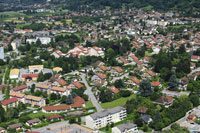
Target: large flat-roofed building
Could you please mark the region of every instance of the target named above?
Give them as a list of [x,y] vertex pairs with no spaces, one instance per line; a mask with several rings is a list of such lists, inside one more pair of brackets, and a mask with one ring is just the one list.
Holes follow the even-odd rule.
[[40,73],[43,69],[43,65],[32,65],[28,67],[29,69],[29,73],[33,73],[31,74],[36,73]]
[[85,117],[86,125],[88,127],[92,129],[98,129],[107,125],[107,124],[114,123],[124,120],[126,117],[127,116],[126,109],[120,106],[113,108],[101,111],[102,112],[98,112]]
[[19,77],[20,70],[18,69],[12,69],[10,72],[10,79],[18,79]]
[[112,133],[138,133],[139,132],[136,124],[135,124],[128,122],[123,124],[116,126],[118,127],[113,127],[112,129]]
[[0,59],[4,59],[4,48],[2,47],[0,47]]

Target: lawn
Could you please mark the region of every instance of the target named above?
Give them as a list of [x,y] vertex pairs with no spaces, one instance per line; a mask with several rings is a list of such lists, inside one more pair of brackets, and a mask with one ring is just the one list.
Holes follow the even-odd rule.
[[94,107],[91,101],[87,101],[85,105],[86,105],[86,108],[90,108]]
[[22,17],[27,16],[25,14],[17,12],[2,12],[4,13],[0,13],[0,15],[6,15],[8,16],[4,18],[0,18],[0,20],[1,22],[6,21],[11,21],[15,20],[15,21],[19,18],[17,17]]
[[53,115],[55,115],[55,113],[46,113],[48,114],[41,112],[39,112],[35,114],[33,113],[27,115],[32,118],[32,119],[37,118],[44,116],[47,117]]
[[102,102],[101,107],[105,109],[110,108],[112,108],[118,106],[124,106],[128,100],[129,100],[135,97],[135,94],[133,94],[130,96],[125,98],[123,97],[115,100],[111,102],[103,103]]

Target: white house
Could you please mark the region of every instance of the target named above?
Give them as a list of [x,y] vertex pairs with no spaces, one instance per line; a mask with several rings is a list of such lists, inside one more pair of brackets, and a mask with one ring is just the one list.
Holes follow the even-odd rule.
[[126,117],[127,116],[126,109],[120,106],[113,108],[101,111],[102,112],[98,112],[85,117],[86,122],[86,126],[92,129],[98,129],[107,125],[107,124],[114,123],[124,120]]
[[137,125],[129,122],[123,124],[116,126],[118,127],[113,127],[112,129],[112,133],[138,133],[138,130]]

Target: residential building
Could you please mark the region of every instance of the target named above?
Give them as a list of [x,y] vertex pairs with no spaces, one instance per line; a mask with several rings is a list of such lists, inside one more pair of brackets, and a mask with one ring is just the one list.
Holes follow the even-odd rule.
[[5,55],[4,57],[4,48],[2,47],[0,47],[0,59],[4,59]]
[[32,66],[28,66],[29,70],[29,73],[33,74],[36,73],[40,73],[43,69],[43,65],[30,65]]
[[53,93],[58,94],[62,96],[68,96],[70,93],[70,89],[66,87],[57,87],[53,86],[50,91],[50,93]]
[[119,90],[114,86],[110,86],[108,88],[113,92],[111,93],[115,94],[119,93]]
[[165,94],[165,95],[162,96],[155,101],[155,103],[165,105],[167,107],[171,106],[173,103],[174,99],[172,97]]
[[53,71],[59,73],[57,72],[61,72],[63,69],[60,67],[57,67],[53,68]]
[[15,96],[17,98],[19,102],[25,103],[25,94],[16,92],[12,92],[12,90],[9,95],[10,95],[10,98],[14,98]]
[[71,87],[74,88],[75,88],[79,89],[83,87],[83,86],[80,82],[76,81],[74,82],[73,82]]
[[2,127],[0,127],[0,133],[6,133],[6,129]]
[[61,120],[62,118],[62,116],[60,115],[54,115],[50,116],[46,117],[46,118],[48,121]]
[[1,101],[2,107],[5,109],[3,110],[7,110],[9,108],[13,108],[18,106],[18,99],[15,97],[5,100]]
[[21,40],[20,39],[16,39],[12,41],[11,44],[13,50],[16,50],[21,44]]
[[46,84],[37,83],[35,86],[35,91],[38,90],[40,90],[42,92],[47,92],[48,95],[50,92],[50,90],[51,86]]
[[145,114],[141,116],[141,118],[145,123],[149,124],[151,121],[152,123],[152,119],[150,115]]
[[25,85],[20,85],[22,86],[18,86],[11,89],[11,91],[17,92],[20,93],[25,93],[23,92],[28,91],[28,87]]
[[61,113],[66,112],[70,110],[70,106],[68,105],[57,105],[53,106],[46,106],[42,108],[42,112],[47,113]]
[[23,74],[21,78],[23,82],[37,81],[38,75],[40,74]]
[[29,126],[31,126],[36,125],[40,123],[42,121],[40,119],[36,118],[35,119],[29,120],[25,123]]
[[23,127],[21,123],[16,123],[18,124],[12,124],[8,126],[8,129],[15,129],[17,131],[21,129],[23,129]]
[[37,107],[42,107],[46,105],[45,99],[40,97],[33,96],[29,95],[28,94],[25,98],[25,104],[28,104],[32,106],[32,107],[36,106]]
[[122,107],[119,106],[114,108],[104,110],[100,112],[95,113],[85,117],[86,122],[86,126],[92,129],[98,129],[103,127],[110,123],[115,123],[125,119],[126,117],[126,109]]
[[129,122],[123,124],[121,124],[116,127],[113,127],[112,129],[112,133],[138,133],[138,130],[137,125]]
[[19,77],[19,73],[20,73],[19,69],[11,69],[10,72],[10,76],[9,74],[10,79],[18,79]]
[[73,100],[73,104],[70,105],[72,109],[78,109],[84,107],[85,107],[85,100],[79,96],[76,96]]

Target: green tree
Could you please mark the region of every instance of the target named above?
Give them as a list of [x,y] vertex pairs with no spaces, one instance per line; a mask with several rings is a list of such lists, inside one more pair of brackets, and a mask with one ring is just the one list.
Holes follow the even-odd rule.
[[149,96],[153,94],[153,90],[151,84],[149,80],[144,80],[140,83],[139,87],[139,91],[141,95],[145,97]]
[[10,86],[8,86],[6,90],[5,99],[9,99],[10,95],[9,97],[10,91]]
[[37,81],[38,82],[43,82],[45,79],[42,71],[41,71],[38,76]]
[[176,80],[176,75],[172,75],[169,80],[168,84],[169,88],[167,89],[171,90],[176,91],[178,90],[178,83],[179,85],[177,78]]

